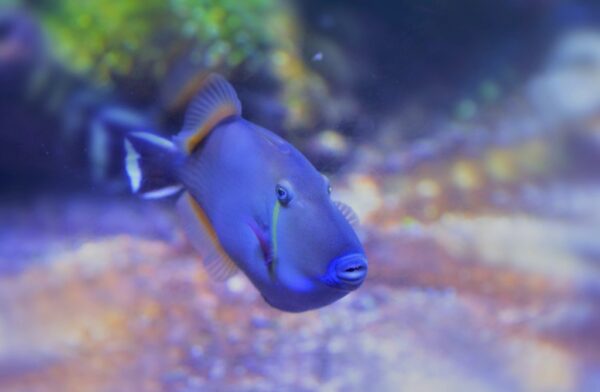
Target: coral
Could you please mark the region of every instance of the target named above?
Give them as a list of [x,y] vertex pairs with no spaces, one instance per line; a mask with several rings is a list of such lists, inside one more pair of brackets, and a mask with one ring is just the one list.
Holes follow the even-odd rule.
[[154,76],[160,78],[165,71],[169,57],[180,48],[188,45],[200,47],[200,60],[208,67],[219,65],[231,68],[253,56],[260,56],[279,38],[270,32],[269,19],[282,8],[284,3],[271,0],[251,0],[242,2],[214,0],[172,0],[168,1],[152,0],[141,2],[124,1],[120,2],[57,0],[38,5],[35,9],[40,15],[49,34],[54,50],[62,61],[75,69],[102,81],[109,81],[116,75],[129,75],[134,71],[150,69]]
[[125,1],[108,3],[98,0],[81,1],[71,0],[52,0],[33,6],[49,36],[52,50],[61,63],[95,81],[109,85],[135,79],[158,83],[172,97],[182,92],[188,98],[187,90],[193,90],[205,70],[216,69],[226,75],[245,63],[245,70],[252,74],[261,69],[278,82],[280,89],[277,98],[288,108],[285,125],[292,130],[310,130],[323,111],[328,94],[323,80],[305,64],[300,46],[303,31],[298,15],[287,1],[265,0],[251,0],[240,2],[229,0],[151,0],[144,2]]

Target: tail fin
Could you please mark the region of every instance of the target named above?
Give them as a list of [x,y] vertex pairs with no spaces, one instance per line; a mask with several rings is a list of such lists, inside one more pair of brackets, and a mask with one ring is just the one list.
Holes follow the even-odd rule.
[[181,155],[177,147],[169,140],[150,133],[140,132],[134,132],[127,135],[125,141],[125,166],[132,191],[147,199],[154,199],[167,197],[178,193],[184,189],[175,176],[173,168]]

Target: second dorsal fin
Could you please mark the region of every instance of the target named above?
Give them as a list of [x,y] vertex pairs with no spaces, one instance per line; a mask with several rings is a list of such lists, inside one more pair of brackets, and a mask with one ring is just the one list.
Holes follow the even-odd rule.
[[194,149],[217,124],[228,117],[241,115],[241,104],[233,87],[221,76],[217,74],[210,74],[206,78],[200,90],[190,103],[186,112],[183,128],[179,134],[174,139],[183,152],[191,153]]

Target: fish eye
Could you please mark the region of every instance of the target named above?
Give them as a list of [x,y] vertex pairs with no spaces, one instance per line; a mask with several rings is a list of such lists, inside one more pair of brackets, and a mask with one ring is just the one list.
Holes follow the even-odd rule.
[[292,196],[291,192],[281,185],[277,185],[276,188],[276,195],[279,202],[284,206],[286,206],[291,201],[292,197]]

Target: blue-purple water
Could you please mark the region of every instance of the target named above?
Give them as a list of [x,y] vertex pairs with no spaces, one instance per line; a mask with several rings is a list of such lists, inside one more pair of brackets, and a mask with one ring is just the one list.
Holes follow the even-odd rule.
[[[412,5],[403,3],[365,7],[358,2],[289,2],[278,17],[296,26],[260,54],[274,59],[272,65],[214,63],[239,88],[246,115],[286,136],[331,177],[335,196],[354,207],[361,220],[359,231],[369,258],[369,277],[362,287],[341,301],[316,311],[292,315],[271,309],[241,273],[223,283],[211,281],[180,227],[172,201],[143,201],[130,195],[122,172],[121,137],[130,128],[156,127],[163,134],[174,133],[182,121],[179,106],[204,66],[190,72],[188,60],[173,60],[175,71],[135,77],[148,48],[142,45],[132,70],[119,74],[118,62],[105,64],[115,73],[99,77],[103,67],[73,70],[59,54],[46,55],[60,47],[52,34],[53,7],[0,11],[0,174],[0,391],[415,391],[600,391],[600,34],[595,3],[508,2],[504,5]],[[222,6],[206,3],[206,12]]]

